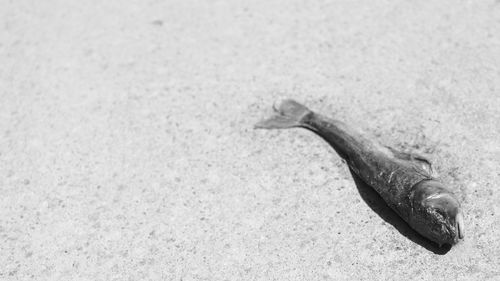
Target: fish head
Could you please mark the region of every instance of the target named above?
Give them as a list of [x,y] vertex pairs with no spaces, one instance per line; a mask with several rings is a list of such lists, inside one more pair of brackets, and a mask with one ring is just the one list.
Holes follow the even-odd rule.
[[455,245],[459,240],[464,238],[464,218],[458,198],[451,191],[438,181],[432,180],[426,180],[416,185],[412,191],[410,198],[412,205],[413,216],[411,220],[412,227],[425,237],[435,242],[440,245],[446,244]]

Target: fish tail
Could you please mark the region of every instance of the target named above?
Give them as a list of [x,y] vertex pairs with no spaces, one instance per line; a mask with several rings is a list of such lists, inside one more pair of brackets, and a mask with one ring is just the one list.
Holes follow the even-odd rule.
[[307,127],[303,119],[309,114],[313,112],[303,105],[293,100],[287,99],[280,101],[274,103],[273,108],[276,114],[268,119],[263,120],[259,122],[255,126],[255,128],[270,129],[282,129],[296,127]]

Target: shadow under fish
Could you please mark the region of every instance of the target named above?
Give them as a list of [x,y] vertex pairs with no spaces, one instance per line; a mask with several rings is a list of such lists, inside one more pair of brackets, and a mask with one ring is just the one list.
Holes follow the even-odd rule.
[[265,129],[281,129],[299,127],[309,129],[327,141],[341,157],[345,159],[350,169],[360,194],[367,204],[385,220],[390,223],[401,233],[413,241],[438,254],[444,254],[455,244],[464,237],[464,220],[459,201],[451,190],[434,178],[430,161],[423,156],[415,153],[405,153],[379,144],[365,137],[342,122],[317,114],[293,100],[285,100],[274,106],[276,114],[270,118],[257,123],[254,127]]

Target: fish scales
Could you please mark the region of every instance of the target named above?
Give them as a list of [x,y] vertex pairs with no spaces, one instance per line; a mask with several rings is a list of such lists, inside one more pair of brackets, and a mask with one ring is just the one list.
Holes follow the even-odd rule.
[[257,124],[255,128],[274,129],[280,129],[296,127],[302,127],[310,130],[317,134],[327,141],[346,162],[353,172],[363,181],[377,191],[387,204],[415,230],[425,237],[439,245],[457,243],[464,235],[463,215],[457,198],[451,190],[432,177],[430,162],[422,156],[405,153],[382,145],[372,140],[338,120],[323,116],[292,100],[286,100],[274,106],[277,114]]
[[303,117],[302,122],[310,129],[322,137],[343,156],[349,166],[361,180],[375,189],[394,211],[404,218],[408,218],[408,207],[410,204],[409,195],[412,187],[418,183],[431,177],[418,170],[414,163],[402,161],[394,156],[391,150],[367,138],[359,132],[355,131],[342,122],[310,112],[310,113]]

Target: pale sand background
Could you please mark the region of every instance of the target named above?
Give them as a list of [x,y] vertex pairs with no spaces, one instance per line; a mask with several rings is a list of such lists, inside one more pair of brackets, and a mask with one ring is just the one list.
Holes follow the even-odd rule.
[[[500,280],[500,192],[498,187],[500,158],[500,3],[494,1],[193,1],[0,1],[0,280],[480,280]],[[294,97],[320,112],[340,118],[390,145],[419,147],[436,154],[439,174],[459,192],[466,212],[467,238],[447,252],[436,249],[415,235],[365,189],[358,190],[346,166],[327,144],[306,130],[255,131],[252,124],[270,113],[272,102],[279,96]]]

